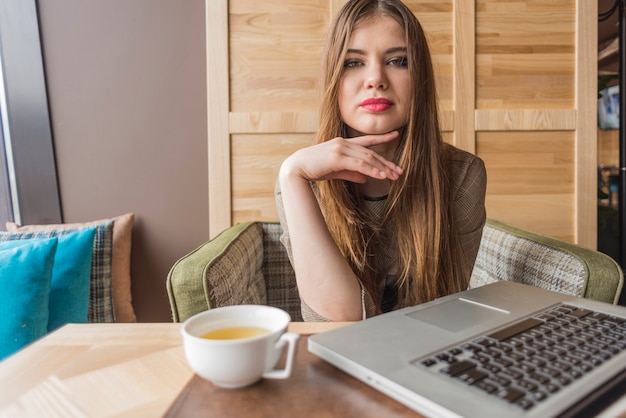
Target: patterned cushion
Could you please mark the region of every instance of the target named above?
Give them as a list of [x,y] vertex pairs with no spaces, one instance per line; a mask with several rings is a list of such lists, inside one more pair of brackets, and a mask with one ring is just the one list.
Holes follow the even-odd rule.
[[[199,312],[218,306],[246,303],[260,303],[276,306],[289,312],[293,321],[302,321],[299,297],[294,273],[286,251],[280,240],[281,228],[278,223],[258,222],[245,222],[226,229],[218,236],[177,261],[168,274],[167,289],[174,321],[181,322]],[[620,295],[624,277],[617,263],[604,254],[569,243],[523,230],[489,219],[484,231],[478,256],[469,287],[476,287],[500,280],[514,281],[551,290],[603,301],[615,303]]]
[[[96,229],[93,245],[93,249],[91,265],[89,307],[88,310],[88,321],[94,323],[115,321],[112,298],[112,277],[111,273],[112,253],[113,221],[108,221],[94,226]],[[81,228],[65,228],[61,229],[49,229],[36,231],[12,232],[8,233],[6,232],[0,233],[0,241],[20,239],[41,238],[56,237],[75,232],[81,230]]]
[[586,272],[584,266],[579,259],[563,251],[486,226],[483,232],[483,237],[474,269],[472,275],[470,287],[476,287],[503,280],[513,281],[554,291],[570,294],[576,296],[581,296],[586,276]]
[[292,321],[302,321],[301,308],[301,302],[298,291],[296,282],[295,273],[289,260],[287,251],[284,246],[280,241],[282,230],[280,224],[276,223],[261,223],[264,232],[263,237],[263,274],[265,277],[267,292],[267,304],[278,307],[285,310],[291,315]]
[[243,222],[227,229],[210,241],[205,243],[176,262],[168,274],[167,289],[174,322],[182,322],[194,314],[216,307],[237,304],[265,304],[278,307],[288,312],[293,321],[301,321],[300,300],[297,290],[295,276],[284,247],[280,241],[281,229],[279,223],[251,222]]
[[249,222],[229,228],[213,239],[202,245],[176,262],[168,274],[167,288],[174,321],[181,322],[196,313],[215,307],[239,304],[266,304],[266,288],[261,268],[263,260],[262,226]]
[[525,230],[519,229],[489,218],[484,229],[479,251],[470,282],[470,289],[500,280],[513,281],[550,290],[609,303],[617,303],[623,284],[623,274],[618,264],[608,256],[597,251],[564,241]]
[[206,290],[209,301],[209,307],[213,307],[243,304],[266,304],[266,291],[264,279],[261,269],[263,258],[263,250],[262,229],[256,225],[252,225],[245,229],[228,245],[227,250],[223,252],[210,263],[205,270]]

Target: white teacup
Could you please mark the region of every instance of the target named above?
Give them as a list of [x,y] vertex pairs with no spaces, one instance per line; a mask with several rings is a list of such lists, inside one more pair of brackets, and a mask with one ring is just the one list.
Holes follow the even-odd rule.
[[[275,307],[256,305],[234,305],[209,310],[195,315],[185,321],[182,328],[183,344],[187,360],[191,367],[199,376],[225,388],[237,388],[247,386],[264,377],[272,379],[285,379],[291,376],[299,334],[286,331],[291,319],[288,313]],[[284,369],[274,369],[282,354],[287,344],[288,350]]]

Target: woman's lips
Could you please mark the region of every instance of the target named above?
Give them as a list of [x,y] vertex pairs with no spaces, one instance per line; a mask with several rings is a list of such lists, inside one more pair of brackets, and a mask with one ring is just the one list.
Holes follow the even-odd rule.
[[360,103],[360,107],[361,107],[371,112],[375,112],[376,113],[385,111],[392,107],[394,104],[393,102],[387,99],[383,98],[369,98],[364,100]]

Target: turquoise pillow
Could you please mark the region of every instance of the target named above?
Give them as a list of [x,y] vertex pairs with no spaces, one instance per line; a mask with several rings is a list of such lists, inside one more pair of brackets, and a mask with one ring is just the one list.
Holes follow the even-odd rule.
[[18,241],[0,242],[0,360],[4,358],[46,334],[48,325],[50,284],[55,255],[57,248],[57,238],[47,238]]
[[[96,227],[89,227],[66,233],[58,234],[58,245],[54,261],[50,285],[48,333],[68,323],[88,323],[88,316],[90,289],[90,282],[93,250]],[[29,239],[41,234],[27,232],[7,233],[1,232],[0,241],[8,241]]]
[[96,231],[95,227],[64,235],[58,235],[58,246],[54,261],[50,290],[48,333],[68,323],[87,323],[90,291],[90,279],[94,239]]
[[[112,272],[111,268],[112,262],[113,221],[107,221],[99,224],[87,227],[88,228],[96,228],[95,237],[93,241],[88,309],[88,323],[115,322],[112,294]],[[69,228],[49,229],[34,231],[0,232],[0,241],[15,240],[35,238],[60,237],[85,229],[84,228]]]

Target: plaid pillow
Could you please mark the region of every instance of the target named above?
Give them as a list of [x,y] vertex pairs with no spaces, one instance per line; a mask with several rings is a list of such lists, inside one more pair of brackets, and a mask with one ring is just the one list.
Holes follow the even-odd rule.
[[263,263],[262,267],[263,273],[266,279],[267,299],[267,305],[278,307],[285,310],[291,315],[292,321],[302,321],[301,302],[299,295],[294,271],[288,256],[286,248],[280,241],[282,233],[281,225],[276,223],[265,222],[261,223],[264,232],[263,237]]
[[262,264],[263,247],[262,230],[258,225],[253,225],[245,229],[234,239],[228,245],[228,251],[224,251],[211,262],[205,270],[206,290],[210,307],[244,304],[266,304],[266,291],[265,282],[261,268]]
[[470,282],[472,288],[503,280],[513,281],[529,285],[581,297],[584,289],[587,273],[584,265],[577,257],[565,251],[486,225],[484,229],[480,247]]

